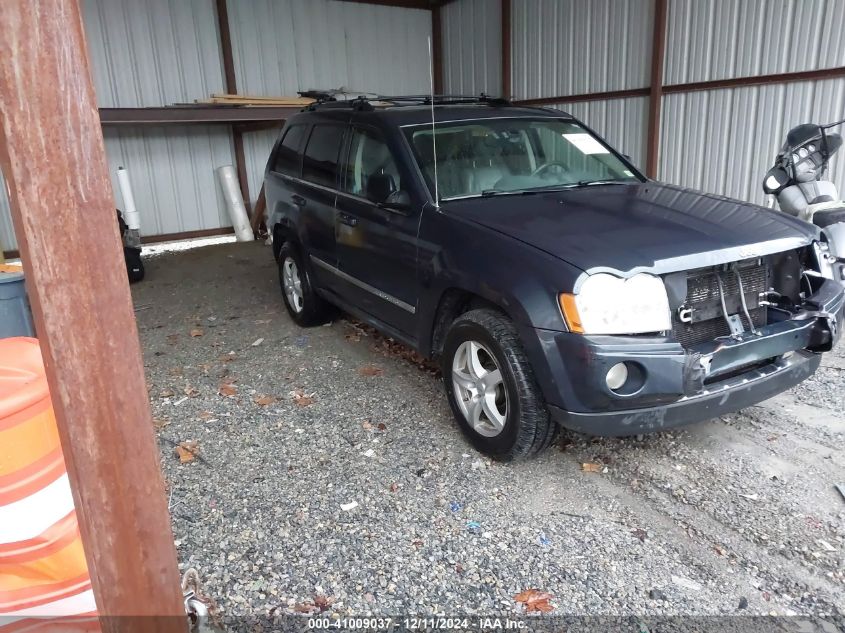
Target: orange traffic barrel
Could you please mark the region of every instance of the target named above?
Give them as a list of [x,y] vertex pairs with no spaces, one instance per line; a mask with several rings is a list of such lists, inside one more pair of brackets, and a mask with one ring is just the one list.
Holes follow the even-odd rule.
[[96,609],[57,429],[38,341],[31,338],[0,338],[0,632],[38,630],[40,618],[75,616],[95,616]]

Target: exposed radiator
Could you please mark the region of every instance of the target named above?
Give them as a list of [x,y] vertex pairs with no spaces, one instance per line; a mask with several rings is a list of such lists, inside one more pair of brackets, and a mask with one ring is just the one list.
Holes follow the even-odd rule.
[[[677,311],[673,316],[673,334],[680,344],[686,348],[724,336],[729,336],[731,332],[723,314],[715,268],[688,271],[687,280],[687,293],[685,302],[683,307],[689,309],[692,322],[682,322]],[[770,289],[770,269],[765,261],[753,260],[738,264],[742,280],[743,292],[751,319],[756,328],[767,324],[767,308],[759,305],[760,293]],[[748,329],[748,321],[742,308],[738,281],[734,273],[719,266],[728,314],[739,314],[744,328]]]

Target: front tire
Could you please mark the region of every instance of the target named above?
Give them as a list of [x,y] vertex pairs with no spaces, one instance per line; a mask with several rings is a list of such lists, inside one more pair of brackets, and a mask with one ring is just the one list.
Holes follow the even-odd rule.
[[557,424],[551,420],[543,398],[513,324],[505,315],[490,309],[479,309],[462,314],[452,325],[447,335],[441,359],[445,388],[451,409],[462,431],[476,449],[498,460],[507,461],[535,454],[550,445],[557,433]]
[[310,272],[306,266],[300,250],[293,243],[286,241],[280,249],[278,259],[280,283],[284,304],[291,318],[300,326],[307,327],[323,324],[331,319],[332,312],[330,306],[316,294],[311,283]]

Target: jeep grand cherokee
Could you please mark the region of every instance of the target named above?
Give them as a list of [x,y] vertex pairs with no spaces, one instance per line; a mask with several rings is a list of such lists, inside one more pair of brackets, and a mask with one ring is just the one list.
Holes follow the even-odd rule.
[[323,323],[334,305],[441,363],[446,394],[460,428],[478,449],[502,460],[532,454],[551,444],[558,424],[590,434],[625,436],[708,419],[749,406],[798,384],[816,371],[822,353],[836,342],[842,321],[843,288],[818,272],[819,230],[787,215],[755,205],[648,180],[625,158],[576,118],[557,110],[511,106],[498,100],[438,97],[320,102],[288,120],[272,152],[265,175],[268,216],[285,306],[298,325]]

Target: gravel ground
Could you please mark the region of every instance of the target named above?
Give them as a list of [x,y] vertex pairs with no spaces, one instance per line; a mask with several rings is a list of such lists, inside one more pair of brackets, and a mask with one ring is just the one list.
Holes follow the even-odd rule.
[[[630,439],[595,439],[564,432],[557,444],[534,460],[505,465],[483,458],[466,443],[453,422],[438,376],[402,347],[342,318],[328,326],[305,330],[294,325],[283,310],[270,249],[258,243],[215,246],[148,259],[148,279],[133,288],[151,398],[171,500],[174,531],[182,568],[195,567],[223,614],[228,616],[315,612],[346,614],[522,614],[516,595],[529,587],[550,593],[554,613],[604,615],[713,615],[736,614],[822,615],[842,624],[845,611],[845,502],[833,486],[845,482],[845,347],[827,356],[818,374],[796,389],[747,410],[685,429]],[[197,442],[197,458],[182,464],[173,447],[188,440]],[[586,462],[601,464],[600,473],[581,470]]]

